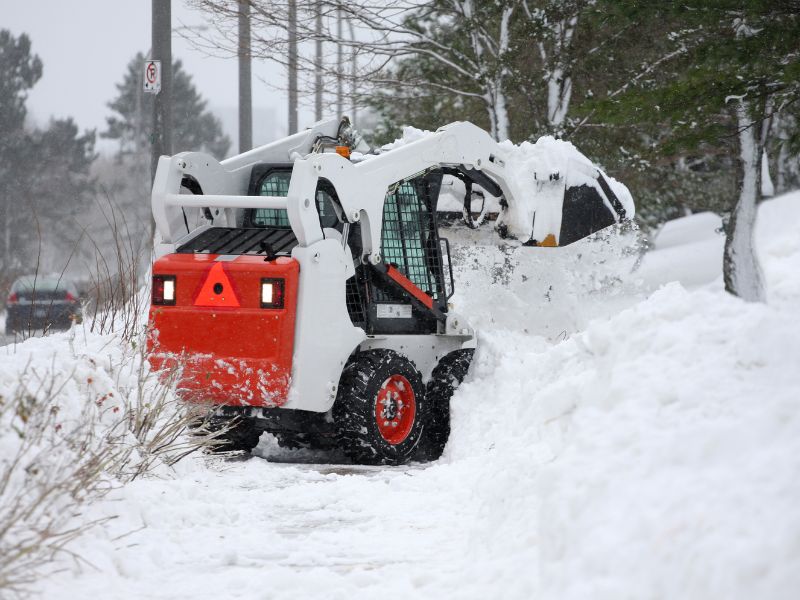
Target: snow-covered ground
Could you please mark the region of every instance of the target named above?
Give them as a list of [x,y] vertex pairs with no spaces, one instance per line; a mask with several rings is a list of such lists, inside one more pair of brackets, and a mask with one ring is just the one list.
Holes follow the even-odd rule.
[[[705,214],[667,224],[639,268],[630,273],[636,258],[619,252],[614,239],[580,243],[564,249],[528,248],[526,257],[466,251],[460,258],[458,310],[474,319],[482,334],[472,373],[453,398],[453,432],[444,457],[435,463],[397,469],[325,464],[325,454],[280,452],[265,435],[254,458],[227,461],[198,456],[178,464],[172,476],[140,479],[114,491],[82,518],[118,517],[73,543],[72,549],[83,560],[61,560],[61,569],[38,582],[40,598],[214,598],[569,598],[794,599],[800,589],[800,247],[800,192],[762,204],[756,237],[768,287],[768,304],[747,304],[723,293],[720,275],[722,237],[713,232],[719,222]],[[3,364],[22,365],[27,352],[38,361],[84,346],[101,355],[103,346],[72,333],[41,339],[19,344]],[[504,261],[518,261],[509,280],[493,276]],[[14,380],[6,366],[2,386]]]

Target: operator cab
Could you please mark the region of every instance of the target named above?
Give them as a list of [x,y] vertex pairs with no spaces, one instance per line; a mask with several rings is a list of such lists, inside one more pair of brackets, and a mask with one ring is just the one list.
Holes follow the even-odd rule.
[[[317,209],[323,236],[341,241],[344,235],[352,256],[355,274],[346,280],[346,306],[352,323],[370,335],[389,334],[429,334],[438,332],[452,292],[452,274],[449,262],[449,244],[439,237],[436,207],[441,186],[442,170],[433,170],[411,179],[398,182],[388,189],[384,202],[380,253],[384,267],[391,267],[404,277],[418,292],[417,300],[362,260],[363,250],[360,223],[345,225],[336,189],[325,179],[319,179],[316,194]],[[242,209],[235,227],[210,227],[176,249],[177,254],[263,255],[266,260],[282,256],[289,257],[298,243],[285,210],[268,208]],[[292,174],[292,164],[259,163],[252,167],[247,194],[251,196],[287,197]]]
[[[291,256],[291,252],[298,242],[291,228],[286,210],[275,209],[243,209],[238,220],[242,225],[238,227],[211,227],[177,248],[176,252],[184,254],[201,253],[229,255],[262,254],[266,257]],[[247,193],[251,196],[287,196],[292,172],[292,164],[258,164],[253,167]],[[321,181],[316,194],[318,212],[323,233],[341,239],[342,224],[337,213],[337,204],[334,200],[335,192],[329,183]]]

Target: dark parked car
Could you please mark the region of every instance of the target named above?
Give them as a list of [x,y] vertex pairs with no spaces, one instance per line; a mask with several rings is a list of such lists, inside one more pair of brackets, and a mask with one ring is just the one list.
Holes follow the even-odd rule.
[[76,287],[73,283],[58,276],[34,276],[30,275],[18,278],[12,286],[6,304],[6,334],[9,335],[15,332],[49,328],[68,329],[73,322],[81,322],[81,308]]

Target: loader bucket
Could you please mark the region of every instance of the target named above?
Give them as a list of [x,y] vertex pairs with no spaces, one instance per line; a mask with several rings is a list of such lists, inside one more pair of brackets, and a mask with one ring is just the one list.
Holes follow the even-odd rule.
[[[505,181],[501,212],[496,223],[500,236],[515,238],[527,246],[566,246],[617,223],[632,219],[635,209],[633,198],[625,185],[608,176],[570,143],[545,135],[534,144],[527,143],[507,148],[505,172],[500,174]],[[496,195],[495,191],[488,189],[491,194]]]
[[565,188],[563,201],[560,233],[557,246],[566,246],[628,218],[627,212],[620,200],[613,191],[602,173],[598,170],[596,179],[598,186],[583,185]]

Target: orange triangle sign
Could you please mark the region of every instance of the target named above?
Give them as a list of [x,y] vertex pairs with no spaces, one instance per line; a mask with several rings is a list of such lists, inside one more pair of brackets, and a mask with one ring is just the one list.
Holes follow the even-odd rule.
[[240,307],[240,303],[237,297],[232,284],[227,274],[223,268],[223,263],[219,262],[215,262],[214,266],[210,269],[203,285],[195,299],[194,305],[208,307]]

